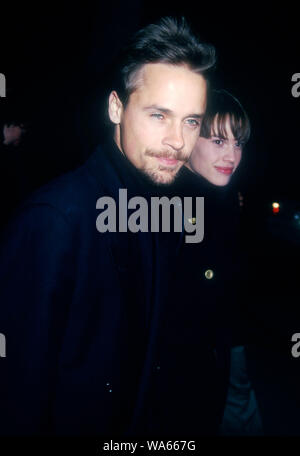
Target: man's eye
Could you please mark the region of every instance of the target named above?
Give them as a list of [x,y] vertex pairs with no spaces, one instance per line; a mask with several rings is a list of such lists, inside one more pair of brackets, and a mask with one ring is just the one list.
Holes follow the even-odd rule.
[[197,127],[200,125],[200,122],[195,119],[187,119],[187,123],[192,126]]
[[164,118],[162,114],[160,113],[152,113],[151,116],[152,117],[156,118],[160,120],[162,120]]

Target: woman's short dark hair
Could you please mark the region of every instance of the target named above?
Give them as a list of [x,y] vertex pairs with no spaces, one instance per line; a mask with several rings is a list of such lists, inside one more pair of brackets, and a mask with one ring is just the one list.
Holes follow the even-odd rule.
[[139,71],[145,64],[152,63],[163,63],[175,65],[186,65],[193,71],[202,75],[206,80],[210,71],[214,67],[216,60],[216,55],[214,46],[210,44],[201,42],[198,39],[192,32],[185,19],[186,18],[177,19],[169,17],[161,18],[156,24],[151,24],[138,31],[133,37],[127,46],[119,54],[114,72],[115,74],[113,89],[117,91],[119,98],[125,106],[130,95],[137,89],[137,75]]
[[246,112],[237,98],[224,89],[220,90],[212,90],[208,98],[207,108],[202,122],[200,136],[207,138],[214,136],[218,136],[225,139],[227,136],[226,128],[228,119],[229,120],[231,131],[236,140],[242,143],[246,143],[249,139],[251,131],[250,121]]

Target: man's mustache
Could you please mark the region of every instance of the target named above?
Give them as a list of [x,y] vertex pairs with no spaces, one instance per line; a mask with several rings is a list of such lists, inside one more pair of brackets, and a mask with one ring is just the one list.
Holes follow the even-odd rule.
[[175,159],[179,161],[187,162],[189,158],[183,151],[180,151],[176,153],[168,151],[162,151],[146,150],[145,155],[152,157],[160,158]]

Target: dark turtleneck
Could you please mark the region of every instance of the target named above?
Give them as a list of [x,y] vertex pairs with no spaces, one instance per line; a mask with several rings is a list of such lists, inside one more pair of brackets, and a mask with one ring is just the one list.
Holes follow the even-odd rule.
[[[135,167],[120,150],[113,139],[108,139],[104,145],[103,149],[106,156],[106,160],[113,169],[119,178],[119,184],[123,184],[123,188],[127,188],[128,192],[128,197],[138,195],[147,198],[154,196],[162,196],[167,194],[169,186],[162,184],[158,184],[154,182],[144,173]],[[98,157],[101,161],[101,167],[102,165],[103,157],[99,156]]]

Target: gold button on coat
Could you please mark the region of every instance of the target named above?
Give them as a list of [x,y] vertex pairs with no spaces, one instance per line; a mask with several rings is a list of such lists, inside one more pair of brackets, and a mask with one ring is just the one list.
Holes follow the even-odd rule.
[[205,271],[205,275],[206,279],[212,279],[214,275],[214,274],[213,270],[209,269]]

